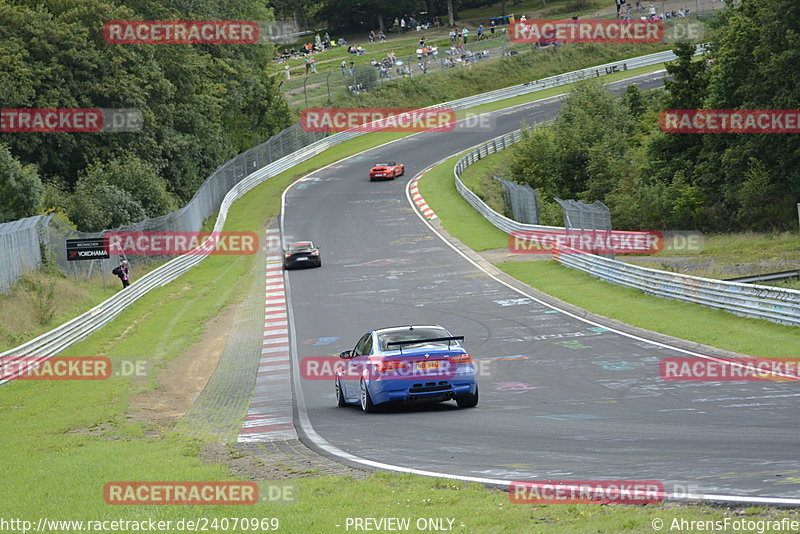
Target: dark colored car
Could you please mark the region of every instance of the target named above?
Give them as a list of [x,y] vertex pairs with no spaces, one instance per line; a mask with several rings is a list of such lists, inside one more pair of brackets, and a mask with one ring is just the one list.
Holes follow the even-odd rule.
[[386,162],[382,163],[377,163],[370,171],[370,182],[379,179],[393,179],[404,174],[404,165],[393,162]]
[[319,250],[311,241],[298,242],[290,243],[284,251],[284,256],[283,263],[284,269],[289,269],[302,266],[315,267],[320,267],[322,264]]

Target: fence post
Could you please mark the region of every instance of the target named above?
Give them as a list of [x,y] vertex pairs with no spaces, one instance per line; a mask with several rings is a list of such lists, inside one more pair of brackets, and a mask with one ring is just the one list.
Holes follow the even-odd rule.
[[329,71],[326,77],[326,81],[328,97],[328,104],[332,104],[331,90],[330,87],[330,78],[332,71]]
[[306,76],[304,80],[303,85],[305,100],[305,107],[307,108],[309,107],[307,90],[307,86],[308,76]]

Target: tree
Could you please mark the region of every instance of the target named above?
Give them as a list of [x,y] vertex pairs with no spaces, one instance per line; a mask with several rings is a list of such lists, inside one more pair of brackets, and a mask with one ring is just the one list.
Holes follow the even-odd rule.
[[98,232],[103,230],[116,228],[137,222],[145,218],[145,211],[130,193],[113,185],[105,184],[92,185],[88,184],[81,184],[75,192],[66,202],[68,216],[76,225],[79,230],[90,232]]
[[172,194],[183,202],[188,201],[206,177],[223,162],[271,136],[291,124],[291,113],[285,100],[278,93],[277,80],[266,75],[264,68],[272,59],[273,46],[197,45],[141,46],[106,45],[99,30],[107,20],[251,19],[269,23],[273,16],[262,2],[243,0],[228,2],[221,0],[133,0],[124,3],[107,0],[40,2],[20,1],[0,4],[0,101],[8,108],[134,108],[144,113],[144,128],[136,133],[0,133],[0,141],[7,143],[22,164],[35,163],[43,180],[64,180],[68,191],[75,188],[81,172],[93,161],[109,161],[123,153],[131,153],[156,168]]
[[34,165],[22,165],[11,153],[6,145],[0,144],[0,223],[7,222],[35,215],[40,207],[40,202],[44,189]]
[[91,163],[84,172],[78,182],[78,188],[87,191],[96,191],[107,185],[113,186],[117,190],[126,192],[141,208],[144,215],[140,218],[134,218],[133,222],[146,218],[153,218],[169,213],[177,208],[177,203],[167,190],[165,181],[160,177],[156,168],[135,156],[129,154],[106,162],[95,161]]

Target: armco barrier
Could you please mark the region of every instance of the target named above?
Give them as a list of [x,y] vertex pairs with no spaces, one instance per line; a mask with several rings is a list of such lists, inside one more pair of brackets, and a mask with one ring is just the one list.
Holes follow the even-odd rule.
[[663,297],[701,304],[706,306],[720,309],[743,316],[763,319],[787,325],[800,326],[800,291],[796,290],[724,281],[679,274],[642,267],[594,255],[583,253],[562,245],[555,249],[552,257],[563,265],[583,271],[601,279],[617,284],[638,289],[647,293]]
[[[91,334],[120,314],[126,307],[140,298],[152,289],[171,282],[203,260],[205,255],[183,255],[168,262],[139,279],[133,284],[90,310],[66,323],[24,344],[0,354],[0,363],[4,358],[35,357],[40,358],[54,355]],[[661,63],[676,58],[671,51],[667,51],[572,72],[432,106],[430,108],[466,109],[486,103],[498,101],[547,88],[571,83],[579,80]],[[251,173],[234,186],[224,198],[213,231],[223,230],[228,210],[233,203],[251,189],[268,179],[338,144],[360,136],[364,132],[341,132],[312,143],[303,148]],[[6,381],[0,378],[0,384]]]
[[454,171],[456,188],[463,198],[492,224],[501,230],[510,234],[514,232],[525,231],[563,229],[562,227],[535,225],[521,223],[507,217],[495,211],[466,186],[460,179],[460,175],[466,168],[482,158],[508,148],[524,137],[521,129],[489,141],[461,157],[454,167]]

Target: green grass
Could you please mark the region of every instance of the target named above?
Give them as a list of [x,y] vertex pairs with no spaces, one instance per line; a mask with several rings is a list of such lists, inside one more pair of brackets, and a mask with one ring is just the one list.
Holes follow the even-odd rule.
[[[6,351],[49,331],[104,301],[122,288],[118,278],[110,273],[112,266],[107,263],[105,277],[106,290],[104,289],[102,275],[96,268],[92,277],[87,280],[82,274],[77,280],[70,275],[65,275],[56,268],[45,268],[30,272],[19,279],[10,289],[9,293],[0,293],[0,352]],[[132,273],[138,278],[159,265],[153,263],[148,265],[137,264]]]
[[456,162],[464,154],[460,154],[447,160],[433,168],[419,181],[419,191],[439,218],[446,230],[471,248],[477,251],[500,248],[508,246],[508,235],[490,224],[462,198],[454,186],[453,168]]
[[647,44],[614,46],[590,44],[572,44],[514,56],[485,60],[475,65],[448,69],[410,78],[395,80],[380,86],[368,93],[343,97],[335,102],[337,107],[387,107],[416,108],[465,97],[509,86],[606,63],[662,51],[671,48],[666,44]]
[[[768,259],[783,260],[797,260],[800,249],[800,234],[796,232],[768,233],[743,232],[724,234],[708,234],[703,236],[703,248],[697,253],[691,255],[715,257],[733,262],[756,261]],[[663,251],[658,255],[665,256],[686,256],[685,252],[677,251]]]
[[505,204],[503,194],[503,187],[499,181],[493,178],[494,176],[503,177],[503,171],[505,168],[505,159],[501,157],[493,157],[502,155],[497,153],[489,156],[485,157],[466,168],[460,177],[462,182],[482,200],[493,209],[499,213],[503,214],[505,209]]

